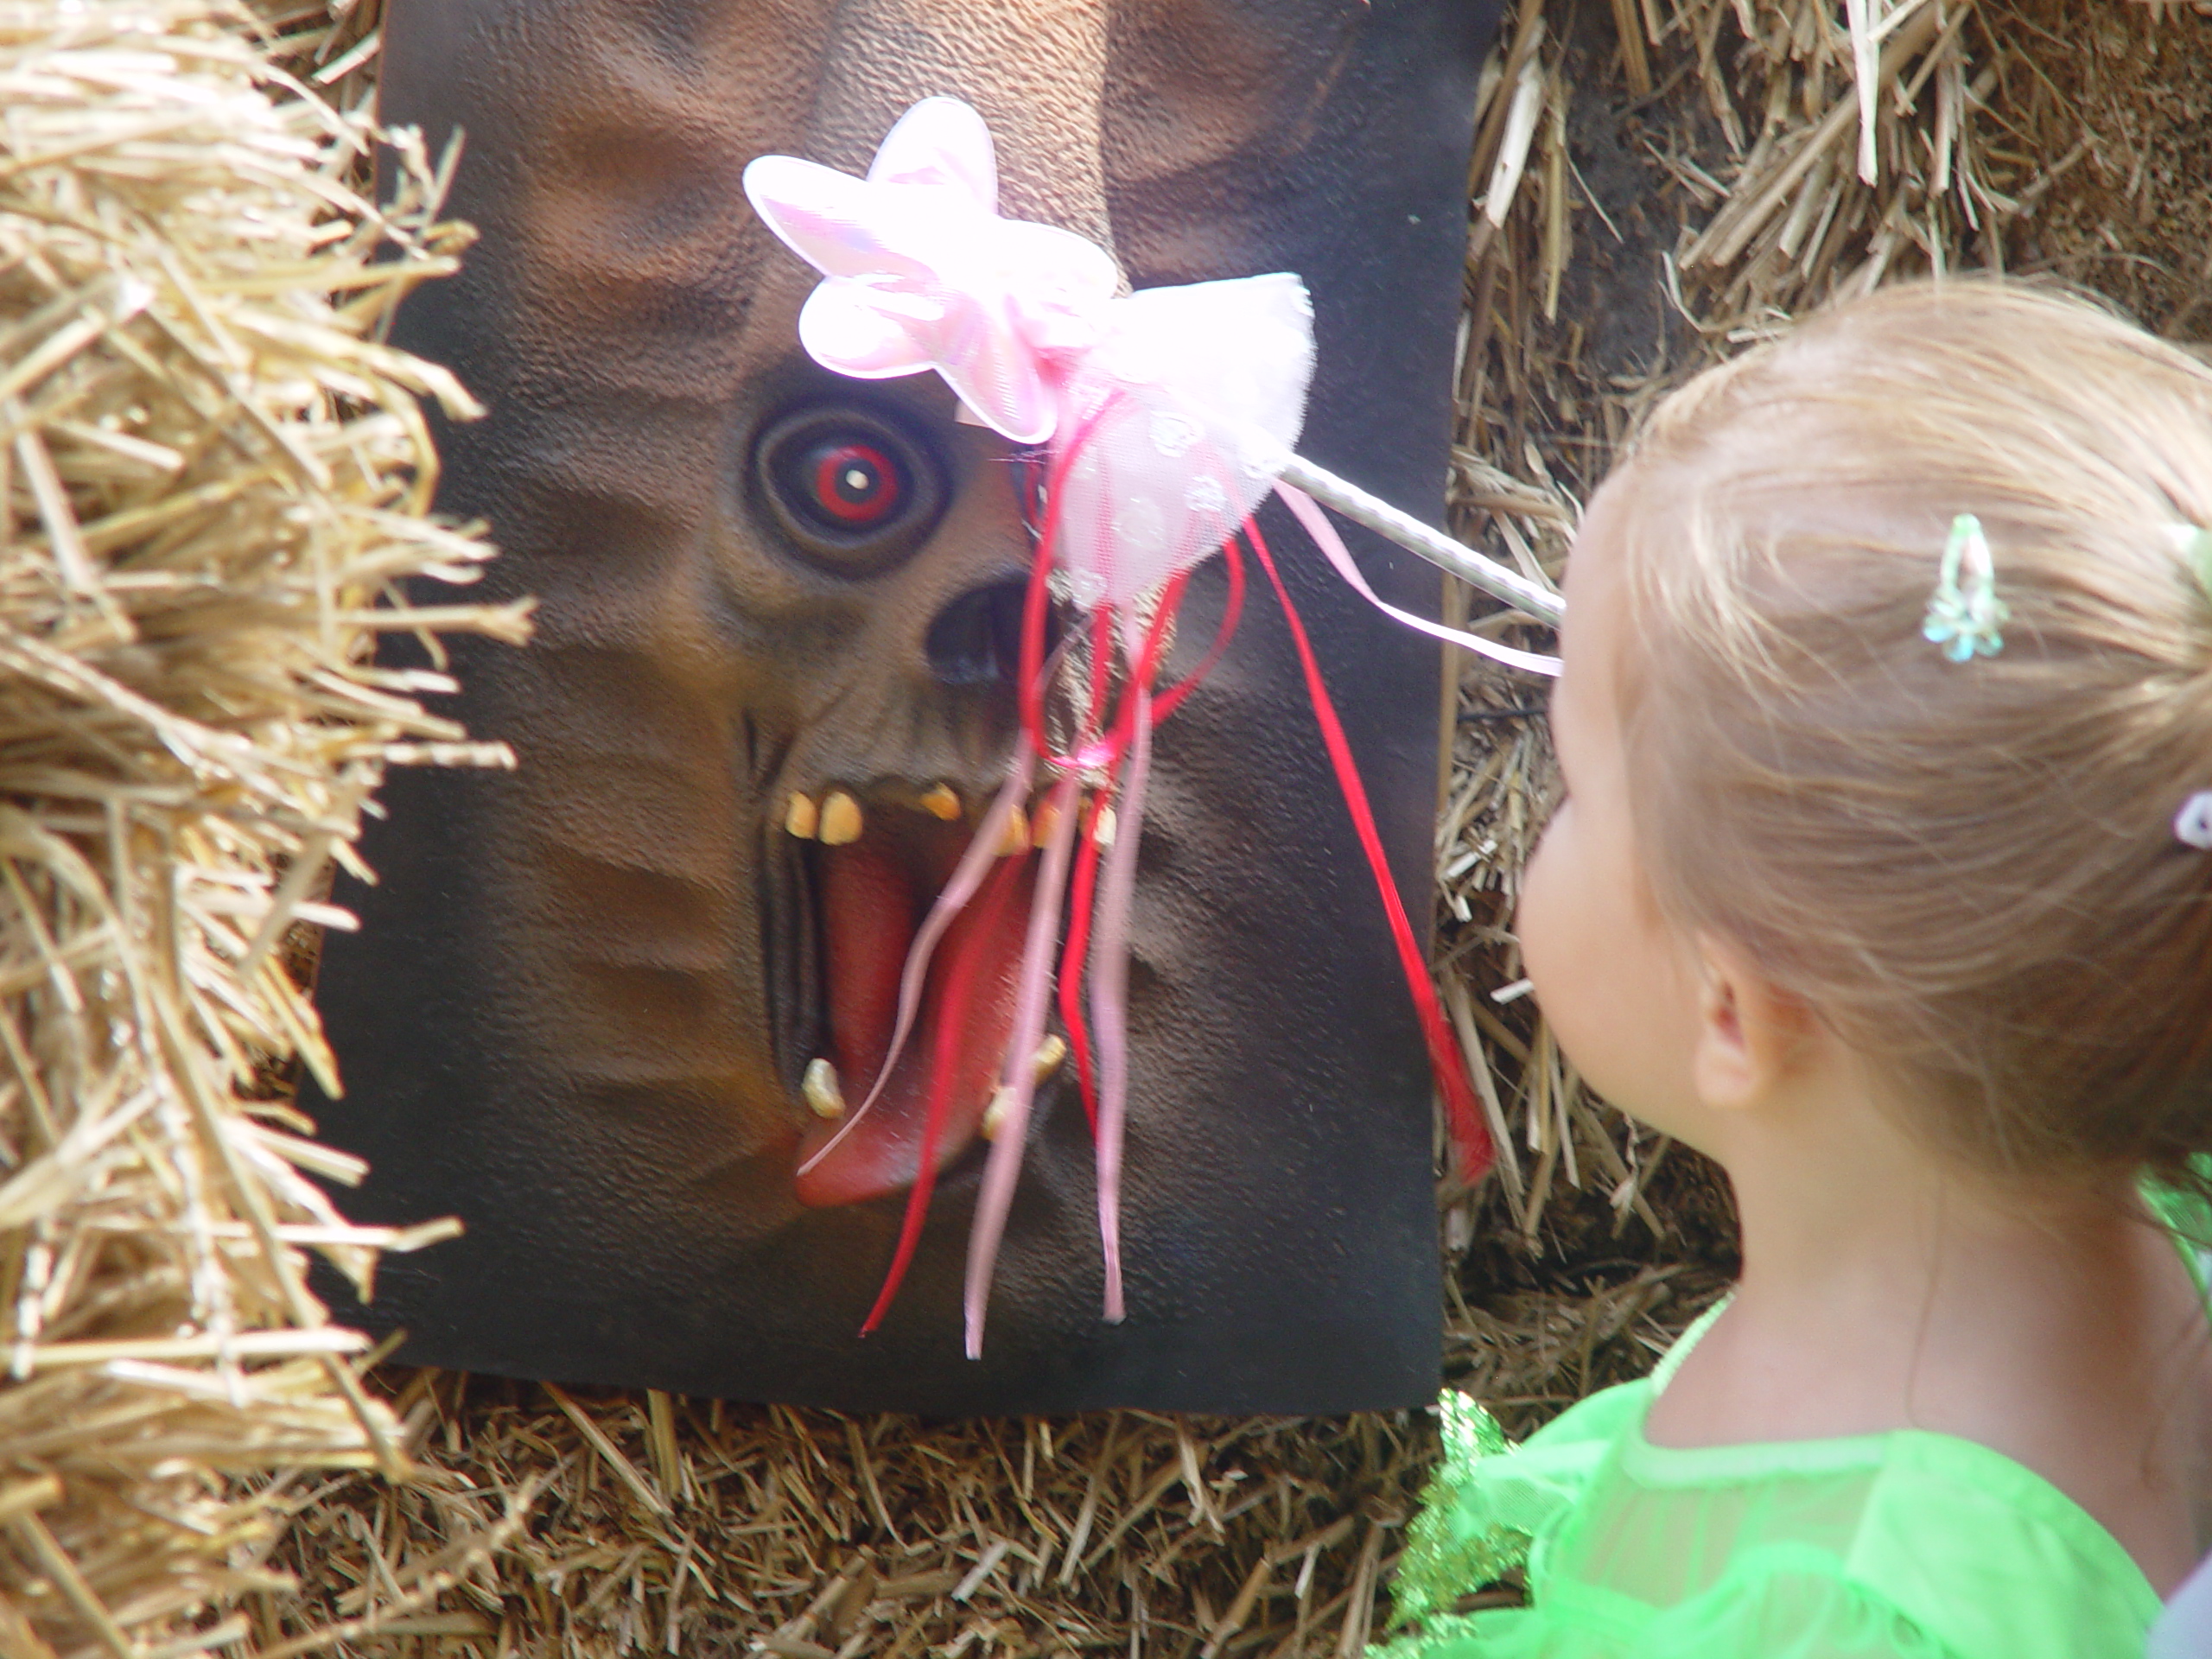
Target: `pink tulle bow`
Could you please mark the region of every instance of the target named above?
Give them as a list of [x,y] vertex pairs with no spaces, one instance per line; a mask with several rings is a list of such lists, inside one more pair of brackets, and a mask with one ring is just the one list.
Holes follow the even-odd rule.
[[960,99],[932,97],[912,106],[886,137],[864,181],[796,157],[760,156],[745,168],[744,188],[762,220],[824,276],[800,313],[799,340],[810,356],[832,372],[869,379],[937,369],[977,420],[1018,442],[1063,444],[1080,430],[1083,448],[1067,472],[1058,558],[1081,606],[1124,605],[1212,555],[1265,495],[1299,437],[1313,361],[1310,305],[1300,279],[1284,273],[1117,295],[1118,270],[1108,252],[1071,232],[998,215],[993,144],[981,116]]

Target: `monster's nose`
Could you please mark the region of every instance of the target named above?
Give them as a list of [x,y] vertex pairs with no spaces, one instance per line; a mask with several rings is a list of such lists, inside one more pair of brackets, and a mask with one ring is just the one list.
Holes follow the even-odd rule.
[[[1012,687],[1018,677],[1021,627],[1027,581],[1018,577],[999,581],[963,592],[947,603],[932,620],[925,639],[925,657],[931,675],[947,685],[973,685],[998,682]],[[1048,650],[1055,632],[1048,616]]]

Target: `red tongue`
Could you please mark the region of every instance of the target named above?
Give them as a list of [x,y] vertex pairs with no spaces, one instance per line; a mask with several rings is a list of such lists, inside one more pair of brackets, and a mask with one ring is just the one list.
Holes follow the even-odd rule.
[[919,900],[905,865],[880,843],[865,838],[844,848],[823,849],[822,860],[822,914],[830,1032],[829,1051],[850,1106],[858,1106],[882,1065],[893,1031],[904,957],[918,923]]
[[[914,1028],[880,1096],[818,1164],[797,1178],[796,1194],[801,1203],[818,1206],[856,1202],[906,1189],[918,1177],[933,1059],[941,1042],[940,1019],[953,1019],[957,1047],[933,1166],[941,1171],[974,1140],[989,1101],[1011,1033],[1022,932],[1033,877],[1032,859],[1001,861],[943,938],[934,955]],[[896,1014],[899,982],[925,903],[907,866],[886,843],[868,836],[846,847],[822,849],[819,863],[825,977],[830,1027],[829,1049],[849,1111],[856,1111],[873,1085],[888,1048]],[[837,1134],[839,1122],[820,1122],[809,1128],[798,1151],[801,1164]]]

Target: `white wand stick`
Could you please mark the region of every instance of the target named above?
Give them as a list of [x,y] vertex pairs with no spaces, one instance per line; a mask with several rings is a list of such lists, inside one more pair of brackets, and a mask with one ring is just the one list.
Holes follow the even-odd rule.
[[1350,518],[1540,620],[1556,625],[1564,619],[1564,604],[1559,594],[1446,536],[1381,499],[1294,454],[1280,471],[1280,478]]

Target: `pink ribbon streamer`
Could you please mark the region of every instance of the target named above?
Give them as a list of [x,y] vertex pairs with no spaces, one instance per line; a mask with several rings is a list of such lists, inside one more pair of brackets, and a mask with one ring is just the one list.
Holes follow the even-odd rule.
[[1151,753],[1152,709],[1147,688],[1136,683],[1129,692],[1138,702],[1116,836],[1101,884],[1090,955],[1091,1004],[1099,1069],[1099,1094],[1096,1144],[1096,1194],[1104,1273],[1103,1313],[1110,1323],[1124,1319],[1120,1202],[1128,1085],[1127,992],[1128,929]]
[[1042,1041],[1061,908],[1078,814],[1081,779],[1073,774],[1060,778],[1048,799],[1052,824],[1037,881],[1018,987],[1015,1019],[1003,1074],[1004,1110],[987,1160],[973,1217],[964,1283],[965,1351],[969,1359],[980,1358],[990,1282],[1026,1145],[1028,1118],[1035,1086],[1034,1057]]

